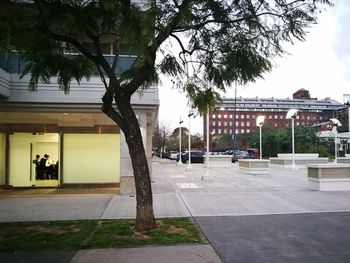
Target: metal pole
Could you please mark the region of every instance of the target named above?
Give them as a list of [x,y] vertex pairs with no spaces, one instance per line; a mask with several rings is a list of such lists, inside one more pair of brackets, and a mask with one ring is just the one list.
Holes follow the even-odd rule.
[[235,89],[234,106],[234,115],[233,132],[234,136],[233,141],[233,154],[234,162],[236,162],[236,139],[237,135],[236,130],[236,125],[237,117],[236,119],[237,111],[237,88],[235,85]]
[[177,164],[178,165],[182,165],[181,156],[181,143],[182,139],[181,124],[184,122],[180,120],[182,119],[181,118],[180,116],[179,129],[179,160]]
[[182,137],[181,124],[181,117],[180,119],[179,134],[179,152],[181,155],[181,142],[182,138],[181,135]]
[[295,168],[295,156],[294,141],[294,117],[292,117],[292,160],[293,158],[292,163],[292,168]]
[[335,163],[337,163],[337,140],[336,133],[334,133],[334,138],[335,152]]
[[348,134],[346,146],[345,153],[349,153],[350,155],[350,149],[349,145],[350,139],[350,94],[343,94],[344,104],[344,106],[347,106],[348,110]]
[[[348,143],[349,142],[350,136],[350,102],[349,100],[348,109],[348,136],[349,136],[347,141]],[[350,155],[350,146],[348,149]],[[347,146],[349,145],[347,142]]]
[[262,158],[262,125],[259,126],[260,136],[259,135],[260,139],[259,137],[260,142],[260,161]]
[[189,119],[189,131],[188,135],[189,133],[188,140],[188,152],[189,150],[188,157],[189,157],[188,162],[188,167],[187,165],[186,170],[192,170],[191,163],[191,139],[190,135],[191,137],[190,126],[190,117],[194,114],[192,113],[191,113],[188,115]]
[[[207,138],[206,136],[207,152],[206,161],[207,165],[206,166],[206,176],[209,176],[209,135],[210,137],[209,132],[209,107],[207,110],[206,122],[207,126],[206,125],[206,130]],[[204,180],[203,175],[201,179]]]
[[349,137],[350,135],[350,103],[348,106],[348,127]]

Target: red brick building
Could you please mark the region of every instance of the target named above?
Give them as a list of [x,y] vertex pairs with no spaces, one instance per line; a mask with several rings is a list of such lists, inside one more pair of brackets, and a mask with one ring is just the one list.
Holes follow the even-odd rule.
[[[291,119],[286,119],[286,115],[289,109],[299,109],[298,114],[295,120],[295,126],[310,126],[316,123],[320,123],[325,122],[334,117],[335,113],[344,108],[343,104],[329,98],[319,100],[310,97],[309,90],[301,89],[293,94],[293,99],[259,98],[244,98],[240,97],[236,98],[224,98],[223,103],[211,111],[209,118],[209,129],[211,136],[222,134],[243,134],[258,131],[256,124],[256,117],[260,115],[265,115],[265,122],[263,127],[268,128],[272,128],[287,127],[291,126]],[[204,137],[206,140],[206,116],[204,116]]]

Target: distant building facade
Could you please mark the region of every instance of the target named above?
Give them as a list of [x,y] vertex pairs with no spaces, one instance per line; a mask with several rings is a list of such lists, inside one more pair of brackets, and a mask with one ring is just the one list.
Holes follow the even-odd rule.
[[[285,118],[289,109],[298,109],[299,111],[295,121],[295,127],[302,126],[306,127],[318,123],[327,122],[330,118],[334,117],[337,112],[343,112],[344,105],[343,104],[329,98],[319,100],[315,98],[311,98],[308,90],[300,89],[293,94],[293,99],[259,98],[244,98],[240,97],[236,98],[224,98],[222,104],[218,106],[210,112],[209,121],[209,129],[211,137],[222,134],[235,135],[255,132],[259,130],[256,124],[256,119],[260,114],[265,116],[264,128],[274,128],[287,127],[291,126],[291,120]],[[204,116],[204,131],[203,133],[206,140],[206,116]]]
[[334,113],[333,117],[339,120],[342,124],[342,126],[338,128],[338,131],[341,132],[345,132],[349,131],[349,118],[348,109],[349,108],[345,107],[338,110],[334,111]]

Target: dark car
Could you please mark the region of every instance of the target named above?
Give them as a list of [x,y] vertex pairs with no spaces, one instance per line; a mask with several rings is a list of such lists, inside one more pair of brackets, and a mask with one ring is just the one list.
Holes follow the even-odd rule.
[[[202,152],[192,152],[191,150],[191,163],[204,163],[204,158]],[[181,154],[181,159],[182,163],[188,163],[189,157],[189,152],[186,152]],[[179,161],[179,157],[177,157],[177,161]]]

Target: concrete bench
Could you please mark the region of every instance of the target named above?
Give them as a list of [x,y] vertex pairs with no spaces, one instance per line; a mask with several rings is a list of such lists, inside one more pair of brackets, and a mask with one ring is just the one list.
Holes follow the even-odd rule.
[[337,163],[340,164],[350,164],[350,157],[338,157],[337,159]]
[[313,165],[307,165],[308,173],[307,171],[308,177],[308,185],[309,189],[321,191],[350,191],[350,165],[344,164],[315,164]]
[[[294,157],[294,161],[296,165],[318,164],[327,164],[329,160],[328,158],[323,157],[319,157],[319,154],[315,153],[296,153]],[[286,154],[277,154],[278,157],[273,157],[269,158],[271,162],[271,164],[276,165],[282,165],[287,166],[292,165],[293,159],[293,154],[288,153]]]
[[[319,158],[319,154],[317,153],[295,153],[294,155],[295,159],[301,160],[306,159],[315,159]],[[277,156],[278,158],[287,159],[293,159],[293,154],[291,153],[278,153]]]
[[345,157],[338,157],[337,159],[337,163],[344,164],[350,164],[350,154],[345,154]]
[[[232,161],[232,156],[230,155],[209,155],[209,167],[231,167]],[[205,166],[207,162],[207,157],[208,156],[204,155],[204,162]]]
[[239,165],[239,169],[244,172],[255,175],[258,174],[268,174],[269,170],[269,164],[270,162],[271,161],[262,159],[263,160],[257,159],[240,159],[239,161],[238,159]]

